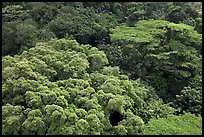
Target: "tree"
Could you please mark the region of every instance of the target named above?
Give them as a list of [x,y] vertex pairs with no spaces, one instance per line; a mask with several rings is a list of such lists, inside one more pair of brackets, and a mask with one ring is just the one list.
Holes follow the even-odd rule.
[[165,102],[169,101],[175,97],[183,88],[188,85],[193,77],[197,77],[197,75],[200,75],[201,69],[201,56],[200,52],[201,48],[201,35],[196,32],[191,26],[180,24],[171,23],[167,21],[159,20],[140,20],[133,27],[121,26],[111,30],[111,38],[112,44],[107,46],[101,45],[100,49],[106,50],[105,51],[112,66],[113,65],[119,65],[124,72],[132,78],[135,79],[140,78],[151,84],[157,91],[158,95],[163,98]]
[[25,6],[29,6],[31,7],[30,12],[30,16],[36,21],[39,26],[44,26],[53,19],[54,19],[54,18],[58,13],[58,9],[54,6],[56,5],[45,4],[47,3],[41,2],[30,2]]
[[132,114],[127,112],[127,117],[126,119],[121,121],[120,123],[119,121],[119,125],[121,125],[125,126],[125,128],[128,132],[127,131],[127,135],[136,135],[142,131],[144,127],[144,123],[142,119],[140,117],[136,116],[135,116]]
[[13,135],[18,135],[20,134],[22,122],[25,120],[25,116],[23,114],[23,109],[25,109],[21,106],[14,106],[9,104],[5,104],[7,105],[2,106],[2,111],[3,109],[2,114],[2,134]]
[[[145,117],[139,116],[142,112],[142,106],[151,107],[150,103],[146,98],[153,99],[153,90],[138,81],[129,80],[128,76],[121,74],[119,67],[115,67],[107,66],[108,60],[104,52],[88,45],[83,45],[78,43],[74,40],[57,39],[53,39],[47,42],[39,42],[33,47],[13,57],[9,56],[3,57],[2,72],[2,89],[3,129],[3,134],[13,134],[26,135],[30,134],[37,135],[55,135],[64,134],[62,135],[72,134],[76,135],[81,134],[95,135],[108,134],[138,134],[142,129],[144,124],[143,120]],[[120,116],[122,120],[118,121],[112,115]],[[157,111],[157,115],[162,115],[164,112]],[[112,121],[116,121],[118,125],[112,125]],[[136,114],[135,109],[141,112]],[[91,71],[87,68],[92,68]],[[161,101],[161,106],[164,104]]]
[[[117,2],[90,2],[58,2],[54,3],[48,2],[3,2],[2,15],[2,96],[2,130],[4,135],[87,135],[118,135],[161,134],[201,134],[200,122],[200,118],[202,100],[201,95],[202,85],[202,29],[202,22],[201,17],[202,3],[180,2],[127,2],[123,3]],[[191,128],[196,125],[195,131],[189,132],[187,128]],[[161,128],[157,127],[158,123],[164,124]],[[180,124],[186,125],[181,128],[176,126]],[[189,113],[196,113],[195,117]],[[166,127],[169,123],[173,124]],[[149,126],[153,122],[153,126]]]
[[38,33],[36,26],[33,25],[29,22],[24,22],[26,23],[17,24],[16,27],[16,37],[17,35],[16,40],[18,45],[20,45],[21,49],[21,50],[28,49],[31,47],[33,47],[36,43],[38,39],[37,37]]
[[168,20],[175,23],[179,23],[183,21],[186,17],[186,15],[182,8],[183,7],[177,6],[175,7],[172,8],[174,9],[171,9],[166,18]]
[[31,20],[26,20],[24,21],[16,21],[6,22],[4,23],[2,29],[3,27],[2,36],[3,36],[2,41],[2,53],[3,55],[14,54],[18,53],[19,51],[23,52],[22,51],[34,46],[38,39],[38,31],[35,25],[35,24],[36,23]]
[[199,89],[197,90],[190,87],[184,87],[184,88],[179,95],[176,95],[176,100],[174,101],[174,105],[176,105],[176,107],[180,108],[181,113],[185,112],[189,112],[197,114],[200,114],[202,110],[202,105],[201,107],[202,103],[202,95],[201,88],[199,91]]
[[15,5],[15,4],[13,5],[8,5],[4,7],[3,7],[2,11],[3,19],[3,23],[5,22],[9,22],[19,20],[26,20],[24,19],[28,18],[28,11],[24,9],[25,8],[20,5]]
[[196,22],[195,29],[198,33],[202,34],[202,18],[196,18],[195,21]]

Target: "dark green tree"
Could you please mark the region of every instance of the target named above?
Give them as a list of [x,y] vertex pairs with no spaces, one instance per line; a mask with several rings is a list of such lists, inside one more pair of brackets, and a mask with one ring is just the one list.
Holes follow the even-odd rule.
[[135,79],[140,78],[151,84],[158,92],[158,95],[167,101],[172,99],[186,86],[193,82],[189,82],[195,77],[199,77],[196,75],[201,75],[201,49],[202,39],[200,34],[199,34],[190,26],[182,24],[177,24],[171,23],[167,21],[157,20],[141,20],[136,23],[134,27],[121,26],[111,30],[111,37],[112,45],[100,45],[100,49],[104,49],[108,57],[109,61],[112,65],[119,65],[123,71],[127,73],[131,78]]

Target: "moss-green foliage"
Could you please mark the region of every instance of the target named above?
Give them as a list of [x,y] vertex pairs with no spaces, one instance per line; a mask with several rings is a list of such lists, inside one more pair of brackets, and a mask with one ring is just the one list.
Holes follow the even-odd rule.
[[195,23],[196,21],[195,29],[197,32],[202,34],[202,18],[196,18]]
[[148,82],[155,88],[158,90],[158,94],[167,101],[174,97],[177,94],[186,86],[191,83],[192,79],[198,78],[202,71],[201,70],[201,55],[202,35],[197,33],[192,27],[184,24],[179,24],[171,23],[167,21],[163,20],[139,20],[133,27],[121,26],[115,28],[111,30],[111,37],[112,45],[101,45],[100,48],[105,50],[108,57],[109,61],[112,65],[118,65],[132,78],[137,79],[138,77]]
[[4,22],[8,22],[16,20],[23,20],[27,18],[28,18],[28,11],[25,9],[20,5],[9,5],[7,6],[2,9],[3,21]]
[[174,115],[168,115],[168,117],[166,118],[161,118],[157,119],[157,118],[150,119],[150,121],[146,124],[142,133],[144,135],[202,135],[202,118],[199,114],[199,116],[196,116],[190,113],[186,113],[178,116]]
[[[74,40],[59,39],[59,40],[54,39],[48,42],[38,42],[35,47],[31,48],[19,55],[15,55],[14,57],[8,56],[3,57],[2,72],[3,73],[2,82],[3,112],[7,112],[3,116],[3,134],[23,134],[27,135],[32,134],[36,135],[41,134],[96,134],[137,134],[142,131],[144,124],[143,120],[149,120],[142,116],[142,106],[148,106],[153,104],[149,101],[152,99],[157,98],[157,95],[153,96],[151,95],[156,92],[149,87],[141,83],[139,79],[137,81],[131,80],[130,81],[126,75],[121,75],[120,72],[119,67],[114,67],[106,66],[108,61],[104,52],[100,51],[96,48],[89,45],[81,45]],[[118,112],[125,117],[116,127],[110,124],[109,115],[114,111]],[[18,109],[18,113],[13,113],[13,108]],[[161,112],[156,112],[163,117],[165,113]],[[161,106],[156,106],[158,110],[160,107]],[[162,107],[163,102],[160,102]]]
[[39,26],[43,26],[48,24],[48,22],[49,22],[54,19],[54,18],[59,12],[59,10],[57,8],[57,3],[52,5],[53,4],[50,4],[42,2],[27,2],[29,3],[25,3],[25,7],[27,7],[27,10],[29,6],[30,17],[31,15],[32,19],[36,21]]
[[[66,36],[67,35],[71,37],[72,36],[79,42],[85,44],[91,44],[95,45],[99,43],[107,42],[108,40],[108,31],[105,26],[106,25],[111,24],[109,23],[111,18],[111,16],[109,20],[105,18],[109,15],[98,15],[93,8],[84,8],[83,3],[77,2],[79,3],[70,3],[65,6],[62,6],[59,10],[61,11],[60,12],[53,20],[48,23],[48,28],[55,33],[55,34],[58,38],[62,38]],[[108,22],[108,24],[106,23],[104,22]]]
[[161,20],[165,20],[176,23],[183,23],[194,27],[196,18],[200,17],[199,12],[203,9],[199,7],[203,4],[197,2],[154,2],[130,2],[128,8],[128,14],[127,18],[126,23],[128,26],[134,26],[134,23],[139,20],[145,19],[146,20],[150,19]]
[[2,134],[13,135],[18,135],[20,133],[21,127],[21,123],[25,120],[25,116],[23,114],[22,109],[25,109],[21,106],[14,106],[7,104],[3,106],[2,107],[2,117],[4,117],[4,119],[2,119]]
[[[202,108],[202,54],[202,2],[196,2],[84,2],[2,2],[2,134],[7,135],[122,135],[155,134],[202,134],[199,125],[194,121],[199,121]],[[184,124],[184,128],[175,126],[177,121]],[[195,131],[189,132],[194,122],[196,126]],[[159,121],[163,124],[162,128],[158,127]],[[196,113],[199,117],[189,114]],[[171,114],[184,114],[177,116]],[[166,128],[167,123],[171,125]]]
[[[194,27],[200,33],[202,33],[200,21],[201,16],[197,13],[200,12],[202,8],[200,8],[200,3],[195,3],[164,2],[160,2],[156,3],[152,2],[102,2],[99,3],[95,2],[54,2],[56,3],[48,2],[3,2],[2,16],[3,18],[3,42],[4,42],[2,51],[3,55],[14,54],[22,51],[21,47],[24,47],[23,50],[32,47],[30,41],[26,47],[25,44],[28,40],[32,41],[36,38],[42,41],[48,41],[52,38],[63,38],[76,39],[80,43],[86,44],[90,44],[95,46],[105,43],[105,44],[110,43],[109,33],[109,29],[120,25],[125,23],[129,26],[134,26],[135,22],[142,19],[159,19],[182,23],[190,25]],[[22,22],[27,19],[35,21],[36,25],[30,26],[34,23],[29,23],[30,25],[26,25]],[[14,33],[19,29],[23,31],[18,34]],[[20,36],[24,34],[27,36]],[[33,29],[37,32],[32,31]],[[23,24],[23,26],[19,25]],[[30,31],[32,34],[31,36]],[[22,43],[20,42],[25,41]]]
[[30,48],[34,46],[38,39],[38,31],[36,26],[35,21],[27,19],[29,20],[20,21],[16,20],[16,21],[7,22],[3,23],[2,28],[2,54],[4,55],[11,54],[15,54],[26,49]]

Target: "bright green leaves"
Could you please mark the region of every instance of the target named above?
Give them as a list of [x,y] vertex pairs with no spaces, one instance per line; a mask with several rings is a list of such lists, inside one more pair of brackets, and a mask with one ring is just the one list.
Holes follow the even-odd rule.
[[45,114],[45,119],[47,123],[53,122],[53,124],[58,124],[60,125],[64,123],[67,117],[62,107],[61,107],[57,105],[51,104],[53,105],[46,105],[44,109],[45,112],[44,116]]
[[125,127],[126,131],[128,131],[128,133],[126,134],[131,135],[136,135],[140,133],[143,129],[144,127],[144,123],[142,119],[140,117],[130,113],[125,115],[127,115],[127,118],[125,119],[120,122],[119,121],[119,125],[121,125]]
[[202,49],[201,48],[202,42],[202,35],[197,32],[198,31],[193,30],[193,27],[183,24],[179,24],[169,23],[167,26],[168,29],[169,27],[169,33],[171,33],[171,38],[172,38],[176,40],[180,40],[179,41],[187,46],[189,46],[193,47],[198,50]]
[[18,126],[9,132],[5,130],[5,134],[33,134],[35,135],[42,134],[100,134],[107,133],[108,130],[111,130],[111,126],[109,122],[109,116],[111,112],[115,110],[124,113],[129,109],[133,110],[134,102],[141,102],[140,97],[136,95],[137,90],[135,88],[141,84],[134,87],[131,81],[129,81],[127,75],[120,75],[119,67],[110,67],[106,66],[108,63],[105,53],[89,45],[79,45],[76,41],[63,39],[59,40],[54,40],[47,42],[41,42],[36,44],[36,47],[31,48],[19,55],[13,57],[7,56],[3,58],[3,82],[2,88],[3,92],[3,106],[7,103],[14,105],[20,105],[25,107],[25,113],[26,117],[23,122],[20,116],[11,113],[11,117],[6,115],[4,119],[8,119],[14,123],[18,121],[22,121]]
[[[144,125],[152,118],[163,118],[168,116],[173,113],[182,113],[186,111],[193,113],[201,113],[202,95],[201,91],[202,75],[201,55],[202,43],[202,32],[201,30],[202,22],[196,11],[187,4],[177,2],[169,3],[156,3],[152,2],[110,3],[64,2],[55,3],[43,2],[37,3],[17,2],[11,3],[3,3],[2,15],[3,13],[2,38],[2,54],[11,56],[4,56],[2,62],[2,120],[3,134],[36,135],[96,135],[107,134],[111,135],[115,134],[128,135],[139,134],[143,129]],[[182,132],[181,128],[176,129],[175,123],[173,123],[174,128],[169,130],[174,134]],[[177,24],[162,20],[150,20],[152,19],[166,19],[176,22],[181,22],[186,24]],[[177,108],[177,110],[164,103],[176,99],[171,105]],[[146,85],[148,84],[152,85],[157,91]],[[118,122],[116,119],[118,116],[122,118]],[[162,132],[167,131],[161,126]],[[181,122],[177,117],[175,121]],[[100,51],[97,47],[107,52]]]
[[83,55],[81,58],[79,55],[74,55],[76,56],[71,57],[72,59],[68,64],[64,65],[64,70],[65,74],[63,74],[66,75],[66,74],[69,75],[69,76],[74,78],[75,77],[79,77],[83,75],[86,71],[86,70],[89,66],[89,62],[88,61],[85,57],[85,54],[83,59]]
[[78,117],[81,118],[85,118],[86,114],[87,116],[87,111],[83,110],[85,109],[79,108],[77,109],[75,109],[75,111]]
[[135,109],[136,114],[141,117],[142,117],[144,122],[146,123],[147,122],[152,118],[154,117],[161,118],[165,118],[168,114],[172,114],[177,110],[174,108],[169,106],[169,104],[165,104],[162,99],[153,99],[155,100],[149,99],[151,100],[148,100],[146,104],[144,104],[141,108],[137,109]]
[[[83,74],[86,69],[89,68],[89,71],[99,71],[103,66],[108,64],[108,61],[104,52],[98,50],[97,48],[93,47],[92,48],[88,45],[84,45],[81,47],[76,41],[72,40],[69,40],[62,39],[58,40],[48,42],[48,44],[52,45],[56,50],[61,49],[59,50],[64,50],[68,51],[66,55],[65,53],[64,59],[63,56],[59,57],[63,59],[61,61],[68,63],[64,66],[64,69],[65,71],[70,73],[76,77],[80,74],[82,73]],[[71,54],[69,51],[71,51],[72,50]],[[57,44],[57,46],[54,45]],[[75,50],[76,52],[74,52]],[[75,53],[77,52],[77,54]],[[67,60],[64,60],[65,59]]]
[[21,106],[15,106],[8,104],[3,106],[2,107],[2,134],[13,135],[20,135],[21,133],[21,127],[22,123],[25,119],[25,116],[23,114],[23,109],[25,109]]
[[103,129],[102,128],[102,124],[99,119],[97,115],[95,114],[89,114],[89,116],[88,114],[86,118],[89,123],[90,128],[90,132],[95,135],[100,135],[100,133],[101,133]]
[[89,133],[90,128],[89,130],[90,126],[89,123],[85,120],[83,119],[81,119],[77,121],[76,126],[76,131],[75,131],[77,135],[88,135]]
[[41,108],[46,105],[51,104],[49,105],[54,104],[58,105],[62,107],[66,107],[68,106],[68,102],[67,102],[70,98],[69,92],[66,92],[68,91],[62,89],[62,90],[60,89],[59,91],[56,89],[55,88],[51,90],[51,89],[47,88],[49,89],[40,90],[39,92],[35,92],[27,91],[25,95],[26,95],[26,102],[28,106],[28,107],[33,108],[39,108],[39,107]]
[[23,133],[21,134],[26,135],[44,135],[46,131],[46,126],[44,122],[41,117],[31,117],[33,118],[28,117],[28,119],[26,119],[22,125],[23,131]]
[[58,98],[57,96],[56,103],[55,104],[60,106],[63,107],[67,107],[68,105],[67,99],[63,96],[59,96]]
[[119,81],[115,79],[108,79],[98,88],[104,91],[105,93],[120,94],[122,93],[120,88],[119,85]]
[[24,95],[26,92],[27,91],[36,91],[36,87],[40,86],[38,85],[40,84],[36,81],[32,80],[27,80],[23,77],[18,78],[20,79],[7,79],[3,85],[2,86],[3,90],[2,95],[3,99],[4,97],[3,104],[10,103],[14,105],[17,104],[22,104],[20,103],[24,104],[25,100]]
[[11,67],[15,65],[15,62],[16,64],[19,60],[18,59],[13,57],[9,55],[7,56],[3,56],[2,59],[2,69],[6,68],[7,67]]
[[144,135],[201,135],[202,133],[202,129],[201,131],[202,125],[202,117],[200,116],[196,116],[190,113],[185,113],[183,114],[178,116],[174,115],[168,115],[168,117],[166,118],[158,118],[160,119],[155,118],[151,119],[145,127],[142,133]]
[[127,126],[122,125],[118,125],[114,127],[114,131],[116,135],[126,135],[128,132],[125,127]]
[[[126,42],[124,41],[132,42],[136,42],[140,43],[145,42],[149,43],[150,42],[149,40],[153,38],[149,35],[148,34],[148,33],[140,31],[132,31],[134,30],[130,27],[121,26],[121,27],[112,30],[111,39],[111,41],[115,42],[119,42],[121,41]],[[138,37],[139,35],[139,39]]]
[[108,66],[110,67],[104,66],[102,72],[101,73],[105,75],[110,75],[111,77],[111,75],[115,76],[119,76],[120,74],[120,72],[119,67],[112,67]]
[[28,91],[27,91],[25,95],[26,95],[26,99],[25,97],[27,105],[32,108],[37,108],[42,106],[43,105],[41,97],[34,92]]
[[34,73],[30,65],[29,64],[28,60],[27,59],[23,59],[23,60],[17,63],[16,64],[14,68],[16,68],[14,70],[14,74],[17,75],[30,79],[37,79],[37,74],[35,71]]
[[114,96],[112,97],[114,98],[109,99],[108,104],[108,106],[107,106],[109,110],[114,111],[112,110],[116,110],[121,113],[125,112],[127,108],[131,108],[131,107],[133,103],[134,102],[130,99],[132,98],[128,98],[118,95]]
[[60,134],[60,132],[65,123],[67,119],[66,110],[65,110],[61,107],[57,105],[51,104],[53,105],[46,105],[43,110],[44,114],[44,116],[43,117],[46,124],[49,125],[48,129],[46,134],[50,135],[50,134],[54,135],[55,134]]
[[20,20],[18,19],[22,20],[28,17],[28,11],[24,9],[23,8],[22,6],[18,5],[11,5],[7,6],[2,9],[3,19],[5,22],[11,22],[9,21]]
[[[111,30],[112,34],[111,35],[111,41],[113,42],[120,43],[120,42],[128,44],[127,43],[127,42],[130,43],[140,44],[141,42],[141,45],[146,43],[150,43],[153,41],[157,42],[157,38],[154,36],[162,36],[166,31],[166,30],[161,28],[165,27],[165,24],[167,24],[167,21],[159,20],[148,20],[150,21],[144,20],[139,20],[134,26],[134,27],[121,26]],[[163,25],[160,25],[161,24]]]
[[[12,57],[8,56],[3,58],[3,79],[2,83],[3,107],[8,103],[15,105],[20,105],[25,108],[24,113],[25,117],[21,117],[21,113],[16,115],[11,112],[11,116],[4,115],[4,119],[9,119],[14,123],[19,120],[22,122],[10,131],[4,131],[5,134],[27,134],[42,135],[47,134],[51,135],[68,134],[85,134],[89,135],[112,134],[138,134],[143,129],[144,121],[148,121],[151,116],[156,116],[161,117],[170,113],[168,106],[164,104],[162,100],[151,101],[158,98],[153,89],[141,83],[141,80],[129,80],[128,76],[121,73],[119,67],[113,67],[107,66],[108,60],[104,52],[100,51],[96,48],[89,45],[79,45],[76,41],[63,39],[57,40],[54,39],[48,42],[43,42],[37,43],[36,47],[31,48],[19,55]],[[125,116],[117,125],[111,125],[109,117],[114,110]],[[128,54],[128,49],[134,49],[133,45],[129,44],[125,54]],[[185,67],[191,67],[191,64],[181,64]],[[135,57],[140,55],[138,51],[136,56],[133,51],[131,54]],[[4,127],[8,124],[4,122]],[[8,108],[10,112],[13,109]],[[164,54],[167,56],[170,54]]]

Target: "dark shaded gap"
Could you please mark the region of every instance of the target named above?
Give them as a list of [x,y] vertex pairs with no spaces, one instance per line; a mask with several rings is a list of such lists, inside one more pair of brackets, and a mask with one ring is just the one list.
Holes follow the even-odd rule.
[[50,79],[51,82],[56,82],[61,79],[58,78],[60,77],[56,75],[51,78]]
[[118,121],[119,123],[122,119],[123,121],[123,115],[121,115],[118,111],[114,111],[110,114],[109,121],[110,119],[110,124],[113,126],[117,126],[118,125]]

